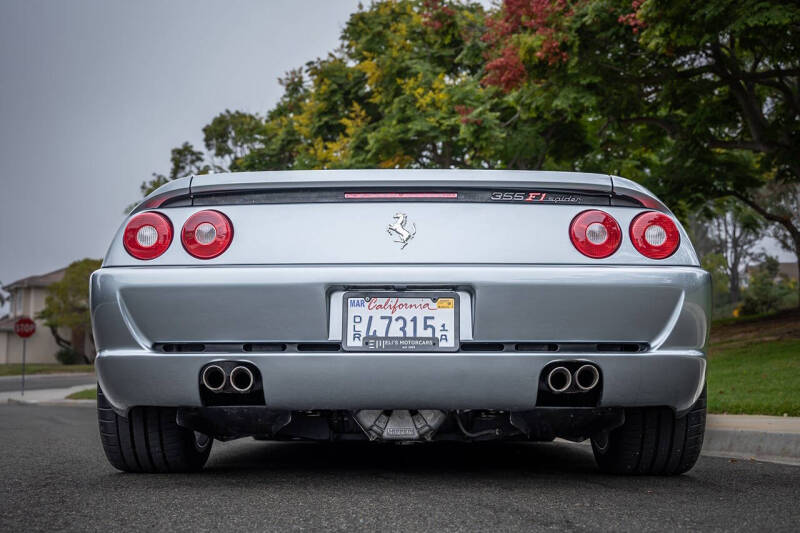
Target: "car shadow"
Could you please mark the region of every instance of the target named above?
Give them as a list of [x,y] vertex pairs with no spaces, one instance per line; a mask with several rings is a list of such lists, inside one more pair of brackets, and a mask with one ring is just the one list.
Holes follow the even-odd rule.
[[468,476],[473,479],[477,476],[563,476],[570,473],[582,476],[598,472],[589,446],[563,442],[541,443],[461,443],[445,442],[400,444],[392,443],[341,442],[333,443],[297,442],[261,442],[244,439],[228,443],[215,443],[215,449],[206,468],[207,473],[245,471],[253,473],[274,471],[281,472],[350,474],[391,475],[401,473],[405,475]]
[[226,499],[250,489],[276,495],[312,491],[334,498],[352,493],[368,499],[375,495],[421,493],[434,498],[445,498],[441,490],[493,494],[499,491],[559,491],[570,493],[583,487],[598,490],[605,494],[638,493],[644,490],[656,490],[679,495],[698,487],[713,488],[715,481],[702,474],[702,467],[686,475],[672,477],[650,476],[622,476],[603,473],[597,468],[590,446],[560,441],[545,443],[462,443],[442,442],[409,444],[350,442],[325,443],[309,442],[262,442],[247,438],[228,442],[215,442],[210,459],[203,471],[191,474],[122,475],[105,478],[109,490],[123,488],[130,494],[163,490],[200,490],[212,485],[219,498]]

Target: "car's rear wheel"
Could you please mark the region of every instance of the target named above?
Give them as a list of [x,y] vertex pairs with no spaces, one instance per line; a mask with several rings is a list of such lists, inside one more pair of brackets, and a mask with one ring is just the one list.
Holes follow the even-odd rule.
[[706,389],[686,415],[677,418],[671,409],[658,407],[626,409],[624,424],[608,433],[592,439],[592,446],[597,463],[601,470],[610,473],[640,475],[675,475],[685,473],[693,467],[699,457],[703,442],[706,417]]
[[117,469],[127,472],[165,473],[170,472],[189,472],[201,470],[209,456],[213,439],[177,425],[175,408],[155,407],[137,407],[130,409],[127,418],[117,415],[98,386],[97,395],[98,418],[102,444],[108,460]]

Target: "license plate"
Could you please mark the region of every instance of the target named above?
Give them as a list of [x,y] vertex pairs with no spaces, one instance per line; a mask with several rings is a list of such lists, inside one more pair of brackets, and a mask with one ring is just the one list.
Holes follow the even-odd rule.
[[344,294],[344,349],[352,351],[454,351],[458,349],[459,302],[457,293],[362,293],[350,292]]

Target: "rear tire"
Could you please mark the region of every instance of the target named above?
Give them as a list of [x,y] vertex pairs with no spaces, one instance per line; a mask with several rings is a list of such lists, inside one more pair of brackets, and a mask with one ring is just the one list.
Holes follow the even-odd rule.
[[625,424],[611,431],[605,438],[592,438],[592,446],[596,462],[602,471],[617,474],[642,475],[676,475],[684,473],[691,469],[699,457],[703,442],[706,417],[706,388],[686,415],[678,418],[670,408],[656,407],[625,409]]
[[98,418],[101,440],[107,459],[117,469],[126,472],[166,473],[171,472],[192,472],[201,470],[209,457],[213,439],[177,425],[175,408],[157,407],[137,407],[130,409],[127,419],[115,413],[99,387],[97,391],[97,402]]

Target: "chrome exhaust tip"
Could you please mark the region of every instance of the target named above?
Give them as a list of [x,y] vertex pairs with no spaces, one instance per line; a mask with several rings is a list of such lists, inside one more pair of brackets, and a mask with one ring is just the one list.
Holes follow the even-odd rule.
[[226,375],[224,370],[218,365],[208,365],[203,371],[201,377],[203,385],[212,392],[219,392],[224,388],[226,381]]
[[577,369],[575,372],[574,380],[578,388],[582,391],[589,391],[596,387],[599,382],[600,377],[599,372],[596,366],[589,364],[585,364]]
[[551,391],[558,393],[566,391],[572,385],[572,376],[568,369],[562,366],[558,366],[550,371],[547,377],[547,384]]
[[237,366],[230,372],[230,382],[233,389],[240,393],[247,393],[253,388],[254,382],[254,376],[251,370],[244,366]]

